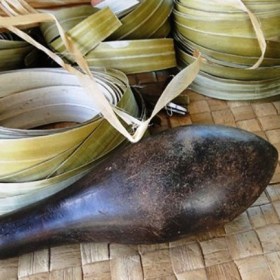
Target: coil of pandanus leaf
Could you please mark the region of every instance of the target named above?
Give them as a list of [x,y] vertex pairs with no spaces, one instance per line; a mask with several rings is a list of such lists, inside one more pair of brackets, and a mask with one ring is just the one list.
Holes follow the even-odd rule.
[[[247,10],[238,8],[238,3],[234,6],[226,4],[226,1],[213,0],[209,1],[202,0],[194,1],[176,0],[173,13],[175,28],[174,37],[176,41],[178,63],[182,68],[189,64],[198,50],[204,58],[201,67],[201,71],[191,88],[206,95],[218,98],[234,100],[258,99],[279,95],[280,59],[280,39],[279,35],[280,25],[280,1],[250,1],[246,0],[242,2]],[[243,90],[246,83],[246,91]],[[253,15],[249,16],[250,11]]]
[[[1,145],[0,160],[0,213],[5,213],[29,204],[60,190],[79,178],[106,156],[110,152],[115,149],[124,142],[125,138],[119,133],[103,118],[95,105],[95,100],[84,91],[75,77],[62,69],[40,69],[11,71],[0,73],[1,88],[0,111],[0,141]],[[138,108],[136,101],[128,85],[128,80],[124,74],[115,70],[108,70],[104,71],[92,71],[99,88],[112,105],[137,118],[143,117],[142,110]],[[43,125],[50,124],[58,122],[75,122],[71,126],[51,129],[37,129]],[[13,83],[20,78],[21,83]]]
[[[169,18],[172,11],[172,0],[150,1],[142,1],[142,2],[126,15],[120,19],[107,7],[102,9],[90,8],[86,6],[74,7],[52,11],[73,41],[85,57],[90,66],[97,67],[115,68],[129,74],[154,71],[171,68],[176,66],[176,60],[173,39],[166,38],[170,32],[170,27]],[[73,63],[75,59],[65,51],[65,47],[59,35],[54,23],[45,23],[40,26],[46,41],[52,49],[59,53]]]
[[33,47],[26,42],[19,39],[12,35],[11,33],[7,32],[3,32],[1,33],[0,34],[0,71],[2,71],[16,69],[24,67],[24,60],[27,55],[32,51]]

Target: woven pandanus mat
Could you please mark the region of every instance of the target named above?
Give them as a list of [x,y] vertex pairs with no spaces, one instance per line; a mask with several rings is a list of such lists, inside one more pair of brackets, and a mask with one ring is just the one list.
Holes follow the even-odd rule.
[[[261,280],[280,279],[280,163],[271,183],[257,201],[245,212],[236,219],[223,227],[210,231],[190,236],[175,242],[148,246],[144,245],[133,246],[116,244],[94,243],[78,244],[51,248],[24,255],[17,258],[0,261],[0,280],[10,280],[14,279],[27,280],[111,280],[115,279],[130,280],[171,280],[175,279],[198,280],[239,280]],[[168,117],[164,114],[160,114],[161,125],[153,128],[153,133],[172,127],[188,124],[203,123],[213,123],[239,127],[257,134],[273,143],[280,153],[280,101],[270,102],[231,102],[212,99],[190,92],[189,114],[185,116],[178,116]]]

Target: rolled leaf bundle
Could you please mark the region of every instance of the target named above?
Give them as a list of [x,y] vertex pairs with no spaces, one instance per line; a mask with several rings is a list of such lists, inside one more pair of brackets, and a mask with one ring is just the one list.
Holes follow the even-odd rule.
[[85,57],[90,66],[102,67],[119,69],[127,74],[149,72],[171,68],[176,66],[176,60],[173,39],[168,38],[164,39],[157,39],[135,40],[111,41],[102,42]]
[[[160,28],[166,23],[169,17],[172,12],[173,4],[173,0],[144,0],[130,13],[121,19],[122,26],[115,31],[111,36],[110,39],[118,40],[127,39],[142,39],[155,38],[155,35]],[[168,35],[167,32],[164,37]]]
[[[256,56],[242,56],[234,54],[230,54],[207,48],[197,44],[187,39],[177,32],[174,36],[177,44],[183,52],[192,53],[196,52],[198,49],[202,53],[206,61],[214,61],[212,62],[218,61],[219,65],[231,66],[235,67],[236,66],[241,67],[248,68],[249,65],[253,65],[259,58]],[[261,66],[275,66],[280,65],[280,49],[279,43],[270,41],[268,47],[267,47],[265,56],[262,62]],[[272,55],[276,58],[271,58]]]
[[[234,13],[241,13],[240,10],[236,10],[236,5],[232,6],[233,5],[222,5],[222,2],[220,1],[194,0],[179,0],[180,3],[185,6],[195,9],[210,12],[223,12],[231,14]],[[267,10],[271,11],[275,10],[279,10],[279,5],[280,5],[278,0],[271,0],[267,1],[261,0],[245,0],[241,1],[253,12],[255,13],[262,12]]]
[[[207,33],[221,34],[225,35],[229,34],[232,36],[250,38],[255,38],[256,35],[250,20],[244,13],[239,13],[231,15],[227,13],[215,13],[211,21],[207,20],[207,12],[196,13],[194,14],[191,9],[186,9],[185,12],[174,11],[174,18],[175,22],[187,27],[191,28]],[[261,13],[256,13],[261,25],[263,33],[267,39],[272,38],[280,34],[276,31],[280,28],[279,17],[279,11],[275,10],[274,11]]]
[[[212,60],[210,57],[209,60],[204,60],[201,65],[201,71],[208,73],[208,74],[222,78],[225,78],[235,80],[241,80],[239,81],[245,80],[249,81],[258,80],[262,80],[275,79],[280,77],[280,66],[263,67],[259,67],[255,69],[250,69],[243,67],[236,67],[227,65],[227,66],[221,64],[216,60]],[[180,49],[179,48],[177,53],[179,61],[181,61],[187,65],[194,61],[194,57]]]
[[[156,1],[142,1],[135,9],[119,20],[115,14],[107,7],[100,10],[84,6],[61,9],[52,12],[73,42],[85,57],[89,65],[95,67],[103,67],[119,69],[127,74],[155,71],[175,67],[176,63],[175,52],[172,39],[164,39],[170,32],[170,28],[169,17],[172,11],[172,0],[166,0]],[[55,23],[42,23],[41,29],[45,39],[51,48],[72,62],[75,62],[75,58],[70,56],[66,51],[65,47],[56,27]]]
[[[55,186],[49,190],[52,194],[53,189],[66,187],[71,182],[92,167],[95,163],[124,142],[125,138],[119,133],[102,117],[95,104],[95,100],[84,91],[76,77],[62,70],[56,69],[36,69],[6,72],[0,74],[0,78],[2,86],[0,102],[0,141],[1,145],[0,158],[0,192],[3,198],[20,195],[24,198],[20,185],[29,185],[27,194],[30,199],[28,203],[35,200],[39,195],[31,197],[30,191],[44,191],[50,184]],[[109,70],[105,72],[93,71],[97,85],[108,101],[115,107],[137,118],[141,116],[137,103],[128,85],[128,81],[125,75],[115,70]],[[41,125],[51,124],[57,122],[71,122],[72,126],[52,129],[38,129]],[[0,205],[0,214],[8,210],[7,204],[9,200]],[[10,205],[12,209],[18,207],[23,203]],[[21,83],[13,83],[20,77]]]
[[[280,40],[279,36],[280,22],[280,4],[276,1],[231,1],[229,2],[217,0],[207,1],[203,0],[193,1],[178,0],[175,3],[174,13],[175,31],[174,37],[177,44],[178,63],[180,67],[186,67],[192,60],[198,51],[204,59],[201,68],[201,73],[195,82],[194,88],[202,94],[218,98],[233,100],[234,99],[256,99],[274,96],[280,93],[274,89],[279,82],[280,66]],[[247,86],[248,94],[243,96],[240,92],[244,92],[242,89],[244,81],[248,81]],[[251,95],[257,88],[261,91]],[[269,81],[273,82],[273,86],[268,87]],[[207,87],[205,85],[206,78],[209,83]],[[214,82],[209,82],[212,77]]]
[[[224,53],[235,55],[244,56],[260,56],[261,52],[259,47],[257,38],[237,36],[233,36],[229,34],[216,33],[208,32],[204,32],[198,29],[194,29],[182,24],[178,23],[176,25],[176,29],[180,35],[184,37],[198,45],[200,45],[206,48]],[[265,58],[266,57],[274,58],[279,57],[279,42],[272,40],[268,42]]]
[[255,100],[264,98],[270,98],[274,97],[279,94],[280,88],[280,78],[271,79],[267,80],[255,80],[250,81],[232,80],[221,78],[202,72],[200,72],[197,76],[195,80],[190,87],[190,89],[208,96],[210,97],[223,99],[228,100]]

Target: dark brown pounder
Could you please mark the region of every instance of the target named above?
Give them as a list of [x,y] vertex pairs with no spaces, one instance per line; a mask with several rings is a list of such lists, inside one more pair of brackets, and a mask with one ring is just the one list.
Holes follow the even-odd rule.
[[149,137],[136,144],[130,146],[112,156],[109,161],[103,163],[95,170],[67,189],[40,203],[31,207],[0,218],[0,257],[4,258],[48,246],[77,242],[157,243],[175,240],[183,235],[205,230],[227,223],[243,212],[256,200],[266,187],[274,173],[278,156],[276,149],[268,142],[250,133],[237,129],[220,126],[197,126],[193,125],[169,130],[157,135]]

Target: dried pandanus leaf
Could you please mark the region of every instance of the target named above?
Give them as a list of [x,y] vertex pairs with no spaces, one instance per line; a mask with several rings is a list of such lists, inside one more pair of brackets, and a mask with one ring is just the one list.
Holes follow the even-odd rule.
[[[220,52],[197,44],[187,39],[178,33],[174,33],[174,37],[179,47],[189,53],[193,53],[197,51],[201,52],[207,60],[217,61],[218,63],[222,65],[236,67],[234,66],[240,67],[245,66],[249,67],[258,61],[258,57],[244,56],[230,54],[226,52]],[[280,52],[279,57],[273,58],[267,56],[267,52],[262,62],[261,66],[276,66],[280,65]]]
[[[217,5],[217,1],[198,0],[179,0],[178,2],[185,6],[190,8],[209,12],[213,13],[220,12],[228,13],[230,17],[231,12],[232,13],[240,13],[240,10],[236,9],[236,3],[238,2],[234,1],[228,1],[229,3],[233,3],[235,6],[229,5],[228,6],[226,2],[224,2],[224,6],[221,1],[218,1],[221,5]],[[278,0],[268,1],[262,1],[264,0],[256,1],[244,0],[242,1],[253,13],[261,12],[265,11],[267,9],[271,11],[271,10],[275,10],[279,9],[279,2]]]
[[26,42],[14,37],[11,33],[0,33],[0,71],[10,70],[14,69],[21,68],[24,66],[24,60],[27,55],[33,48],[33,47]]
[[210,97],[223,99],[226,100],[254,100],[274,97],[279,94],[280,86],[280,80],[279,78],[267,80],[255,81],[241,81],[237,80],[225,79],[214,76],[201,72],[196,78],[196,80],[192,83],[191,88],[193,90],[201,93]]
[[[250,69],[246,68],[225,66],[213,61],[209,60],[203,60],[201,67],[201,71],[202,71],[217,77],[230,79],[243,80],[263,80],[274,79],[280,77],[280,66],[268,67],[260,67],[256,69]],[[187,65],[193,62],[195,58],[182,50],[178,49],[177,53],[179,60],[183,62]]]
[[[114,14],[108,7],[95,13],[91,16],[87,18],[66,32],[66,35],[71,37],[72,40],[76,46],[80,51],[82,55],[86,55],[90,51],[96,47],[101,42],[107,38],[111,34],[121,26],[120,22]],[[59,38],[50,43],[50,44],[54,50],[63,54],[64,54],[66,49],[62,40]],[[69,53],[64,55],[69,58]],[[70,56],[70,60],[73,60],[73,58]]]
[[[172,0],[144,0],[130,13],[121,19],[122,26],[113,33],[110,37],[111,40],[134,39],[146,39],[152,37],[158,30],[168,19],[172,11],[173,4]],[[167,33],[165,36],[169,35]]]
[[[0,154],[2,164],[0,174],[0,180],[13,180],[15,173],[22,172],[41,164],[42,172],[30,174],[40,179],[59,167],[66,158],[69,164],[69,157],[75,153],[77,158],[71,164],[68,169],[76,167],[82,162],[83,164],[101,155],[106,154],[106,150],[110,150],[116,145],[114,129],[102,119],[93,99],[84,92],[73,75],[69,85],[67,81],[67,73],[51,69],[36,70],[7,72],[0,75],[0,80],[6,80],[2,87],[0,103],[1,116],[0,120],[1,126],[27,130],[20,132],[26,137],[13,137],[11,131],[8,140],[5,132],[5,139],[0,140],[2,148]],[[111,71],[101,75],[97,72],[94,72],[98,86],[112,105],[117,106],[136,117],[138,116],[137,106],[128,86],[128,81],[123,74]],[[51,123],[62,122],[62,121],[75,122],[81,123],[70,129],[52,130],[50,134],[46,134],[46,130],[39,130],[35,136],[32,129],[30,137],[28,129]],[[21,85],[13,87],[11,81],[21,76]],[[83,145],[86,145],[87,153],[76,152],[81,150]],[[31,80],[36,80],[38,85],[30,83]],[[43,169],[41,162],[46,162]],[[101,143],[95,139],[102,139]],[[50,170],[45,167],[49,166]]]
[[87,62],[91,65],[97,67],[116,68],[128,74],[137,73],[148,72],[170,68],[175,67],[176,63],[174,45],[172,39],[149,39],[147,40],[131,40],[115,41],[103,42],[86,56]]
[[[98,9],[87,5],[80,5],[82,6],[78,6],[67,8],[63,8],[55,10],[50,11],[48,10],[42,10],[42,12],[49,12],[53,14],[59,22],[63,29],[63,30],[67,31],[69,30],[84,20],[98,11]],[[46,22],[39,25],[42,32],[44,38],[47,44],[48,43],[49,44],[59,37],[59,32],[55,23],[53,22]]]
[[[201,65],[201,72],[192,86],[193,89],[208,96],[225,99],[253,99],[271,97],[279,94],[279,89],[280,50],[279,30],[280,26],[280,6],[279,1],[252,1],[246,0],[242,1],[236,0],[229,1],[213,0],[209,1],[201,0],[177,0],[175,4],[174,14],[175,30],[174,37],[177,43],[177,55],[180,66],[185,67],[194,60],[196,52],[200,52],[204,59]],[[247,94],[241,89],[247,83]]]
[[[0,80],[10,81],[20,76],[22,84],[5,83],[2,89],[0,101],[1,119],[0,140],[1,148],[0,197],[5,198],[0,207],[0,214],[31,203],[48,196],[68,186],[83,175],[100,161],[110,152],[115,149],[124,142],[125,138],[112,127],[100,114],[94,104],[94,100],[84,92],[76,78],[63,70],[55,69],[36,69],[6,72],[0,75]],[[95,78],[99,87],[111,104],[137,118],[143,118],[143,108],[139,110],[133,94],[129,88],[126,76],[120,72],[107,70],[106,72],[94,71]],[[77,123],[67,127],[47,130],[35,128],[38,126],[62,121]],[[34,84],[30,83],[31,79],[35,81]]]
[[[226,35],[222,35],[217,33],[204,32],[198,29],[194,29],[177,23],[176,26],[177,31],[183,36],[197,44],[202,46],[206,46],[211,49],[221,52],[226,52],[235,55],[251,56],[255,56],[259,57],[261,53],[258,43],[257,39],[251,38],[233,36],[230,34]],[[280,42],[269,41],[267,44],[266,55],[269,57],[279,57],[280,48],[279,50]]]
[[[118,21],[115,15],[111,12],[109,8],[105,8],[99,11],[95,9],[89,9],[85,6],[68,8],[52,12],[67,31],[67,33],[85,57],[90,66],[99,67],[114,68],[130,74],[135,73],[147,72],[171,68],[176,66],[175,52],[172,39],[155,39],[165,37],[170,31],[170,24],[168,18],[171,12],[172,0],[158,2],[156,1],[144,2],[138,6],[130,13],[126,17],[121,19],[122,23]],[[66,51],[57,29],[54,23],[42,23],[41,29],[50,47],[70,60],[74,60]],[[147,16],[148,7],[153,7],[155,10],[155,15],[149,11],[149,22],[142,21],[134,32],[129,35],[133,40],[108,41],[108,38],[115,37],[116,33],[121,32],[130,26],[124,27],[126,19],[132,18],[133,15],[143,16],[142,12]],[[147,38],[142,40],[134,40],[139,37]],[[84,18],[84,19],[77,23],[77,19]],[[75,14],[76,10],[78,14],[77,18]],[[162,14],[163,10],[167,13]],[[131,23],[135,24],[136,20]],[[149,32],[148,36],[145,32]],[[157,16],[160,12],[160,17]],[[86,16],[91,13],[89,17]]]
[[[209,20],[209,14],[207,18],[206,15],[199,16],[179,12],[175,10],[174,13],[174,17],[175,23],[204,32],[209,33],[223,35],[227,35],[229,34],[234,37],[256,38],[256,34],[252,26],[250,19],[243,14],[239,17],[235,16],[230,16],[227,14],[221,14],[224,16],[219,16],[220,14],[213,15],[213,19]],[[279,34],[280,24],[279,15],[280,11],[273,11],[273,12],[261,14],[258,14],[258,19],[260,22],[264,35],[267,39],[272,38]]]

